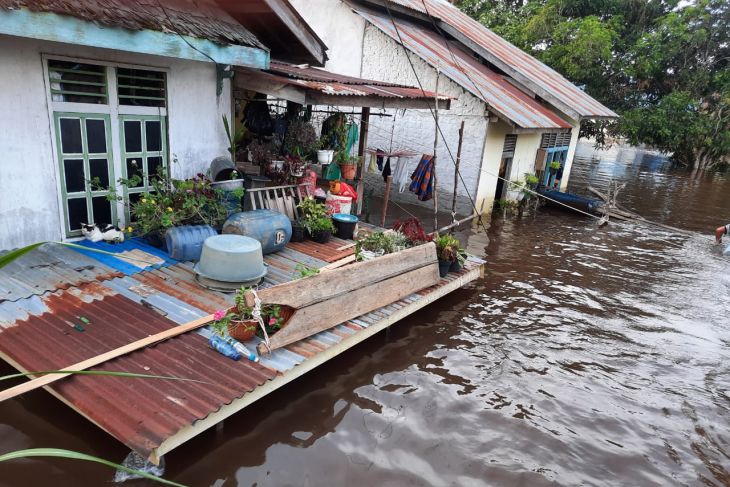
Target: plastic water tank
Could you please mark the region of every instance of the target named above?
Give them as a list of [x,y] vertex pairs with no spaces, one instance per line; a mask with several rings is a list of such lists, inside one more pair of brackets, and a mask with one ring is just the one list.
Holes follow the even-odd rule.
[[234,234],[241,235],[253,238],[260,241],[264,255],[282,250],[291,239],[292,231],[292,227],[289,218],[285,215],[275,211],[266,209],[255,210],[237,213],[230,216],[223,225],[222,234]]
[[181,226],[168,229],[165,235],[166,246],[171,258],[182,261],[195,261],[199,260],[205,240],[209,237],[217,234],[214,228],[208,225],[198,225],[194,226]]

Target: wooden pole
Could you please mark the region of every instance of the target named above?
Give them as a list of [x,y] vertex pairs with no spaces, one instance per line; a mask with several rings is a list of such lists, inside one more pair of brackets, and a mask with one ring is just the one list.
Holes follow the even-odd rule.
[[360,157],[360,165],[356,190],[358,197],[356,208],[356,215],[361,216],[364,196],[364,177],[366,165],[365,156],[365,151],[367,147],[367,143],[369,126],[370,107],[363,107],[361,112],[360,133],[358,152],[358,156]]
[[457,193],[459,174],[460,161],[462,149],[463,141],[464,127],[465,123],[462,119],[459,131],[459,136],[454,176],[454,181],[452,203],[451,209],[452,217],[452,224],[456,223],[456,215],[455,210],[457,198]]
[[435,101],[434,110],[435,128],[435,132],[433,156],[432,174],[433,184],[432,182],[434,209],[434,231],[438,230],[438,203],[437,180],[437,174],[436,167],[437,159],[436,154],[438,146],[439,128],[439,115],[438,106],[439,104],[438,95],[440,72],[438,65],[436,68]]
[[[174,327],[151,336],[146,337],[118,348],[90,358],[59,370],[64,371],[82,371],[143,348],[205,326],[214,320],[214,315],[208,315],[179,326]],[[58,373],[45,375],[2,391],[0,391],[0,402],[48,385],[71,375]]]
[[380,226],[384,228],[385,224],[386,217],[388,205],[392,182],[392,176],[387,176],[383,205],[382,209],[381,216]]

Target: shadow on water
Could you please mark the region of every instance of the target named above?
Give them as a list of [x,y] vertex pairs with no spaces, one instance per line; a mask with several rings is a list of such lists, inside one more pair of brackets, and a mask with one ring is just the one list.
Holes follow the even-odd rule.
[[[487,233],[462,233],[470,250],[490,260],[486,277],[413,315],[247,409],[168,456],[166,478],[196,486],[371,486],[432,485],[438,486],[641,485],[730,485],[730,262],[721,260],[709,237],[712,229],[730,217],[726,203],[730,182],[724,175],[695,175],[672,168],[664,158],[627,149],[598,154],[584,149],[574,168],[571,191],[584,191],[589,184],[603,190],[611,179],[628,182],[621,202],[651,219],[705,233],[689,238],[625,223],[598,229],[592,220],[545,208],[521,219],[493,217]],[[38,446],[73,448],[120,461],[126,453],[123,448],[43,392],[0,405],[1,451]],[[109,471],[84,465],[39,460],[35,470],[26,463],[0,466],[2,485],[105,485],[111,477]]]

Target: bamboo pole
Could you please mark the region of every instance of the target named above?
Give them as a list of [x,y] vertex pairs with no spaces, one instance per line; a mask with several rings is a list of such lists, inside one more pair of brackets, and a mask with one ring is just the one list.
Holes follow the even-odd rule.
[[392,184],[392,176],[389,175],[387,178],[383,204],[381,215],[380,228],[384,227],[385,223],[390,193]]
[[[209,315],[141,339],[131,343],[64,368],[60,371],[82,371],[143,348],[197,329],[202,327],[214,320],[213,315]],[[59,373],[46,375],[39,377],[0,392],[0,402],[10,399],[39,388],[47,386],[72,374],[65,374]]]
[[439,87],[440,69],[437,65],[436,70],[435,97],[434,113],[435,125],[435,131],[432,168],[432,177],[433,181],[432,185],[433,189],[434,215],[433,219],[434,223],[434,231],[438,230],[438,202],[437,179],[437,174],[436,167],[437,159],[436,155],[438,146],[439,126],[438,93]]
[[456,215],[455,210],[457,198],[457,193],[459,174],[459,170],[463,141],[464,127],[465,123],[462,119],[459,131],[459,136],[455,166],[454,179],[453,193],[451,210],[452,218],[452,224],[456,224]]
[[365,151],[367,147],[367,143],[369,127],[370,107],[363,107],[361,112],[360,133],[358,152],[358,156],[360,157],[360,165],[356,190],[358,197],[356,207],[356,215],[360,216],[362,212],[364,187],[364,177],[366,165],[365,156]]

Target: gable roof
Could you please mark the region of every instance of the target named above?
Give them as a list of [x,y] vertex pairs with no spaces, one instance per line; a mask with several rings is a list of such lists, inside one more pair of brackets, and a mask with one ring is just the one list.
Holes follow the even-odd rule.
[[374,3],[383,7],[387,6],[392,10],[430,22],[432,18],[441,30],[449,34],[522,85],[550,103],[567,115],[576,119],[587,118],[618,118],[617,114],[593,98],[554,70],[499,36],[449,3],[443,0],[365,0],[369,3]]
[[[356,12],[373,25],[398,42],[400,36],[404,45],[432,66],[438,66],[441,72],[488,105],[491,111],[507,122],[520,128],[529,129],[562,129],[571,128],[570,124],[548,108],[516,87],[501,75],[493,71],[477,60],[466,51],[453,42],[448,43],[439,35],[427,28],[401,19],[392,20],[388,15],[365,9],[353,7]],[[394,20],[397,26],[397,32],[393,24]]]
[[267,49],[255,36],[221,8],[214,0],[79,0],[75,1],[57,0],[0,0],[0,10],[13,10],[26,9],[33,12],[53,13],[73,17],[105,26],[122,28],[135,31],[148,30],[179,34],[212,41],[218,43],[245,46],[261,49]]

